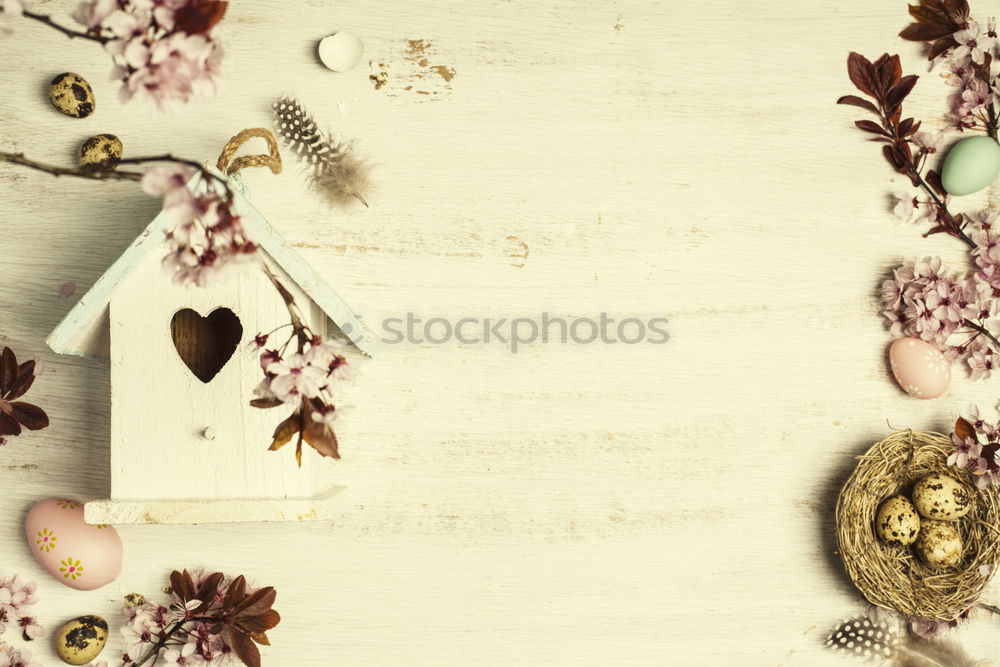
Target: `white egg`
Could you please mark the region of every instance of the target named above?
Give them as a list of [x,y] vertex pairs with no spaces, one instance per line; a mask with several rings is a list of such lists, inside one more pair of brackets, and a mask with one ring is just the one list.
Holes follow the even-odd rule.
[[904,496],[898,495],[889,498],[883,502],[877,512],[875,525],[877,533],[882,540],[893,546],[906,546],[916,541],[920,528],[920,518],[910,501]]
[[962,518],[971,510],[973,498],[972,491],[968,486],[945,474],[938,473],[929,475],[919,480],[914,486],[912,494],[913,504],[916,509],[924,518],[937,520],[952,521]]
[[953,523],[940,521],[923,521],[916,545],[916,550],[923,561],[932,568],[936,569],[955,568],[962,562],[964,547],[961,536]]
[[337,72],[343,72],[353,69],[360,61],[364,52],[364,45],[361,39],[354,34],[341,31],[327,37],[320,41],[318,49],[319,58],[327,68]]

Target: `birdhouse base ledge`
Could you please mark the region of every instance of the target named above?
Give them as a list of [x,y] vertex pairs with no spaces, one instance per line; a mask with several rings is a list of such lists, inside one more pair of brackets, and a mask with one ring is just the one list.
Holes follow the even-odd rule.
[[258,522],[292,522],[328,520],[334,518],[332,499],[347,487],[335,487],[323,496],[314,498],[258,499],[223,499],[169,500],[147,499],[130,500],[126,499],[107,499],[91,501],[85,504],[85,521],[89,524],[184,524]]

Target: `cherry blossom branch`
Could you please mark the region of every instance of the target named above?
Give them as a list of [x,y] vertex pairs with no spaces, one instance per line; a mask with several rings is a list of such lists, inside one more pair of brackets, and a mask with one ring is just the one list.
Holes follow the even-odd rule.
[[[0,160],[14,164],[27,167],[56,176],[68,176],[93,180],[119,180],[140,181],[143,176],[143,172],[112,170],[88,170],[77,168],[67,168],[40,162],[28,158],[22,153],[0,152]],[[187,166],[200,172],[204,178],[214,181],[223,187],[226,201],[232,200],[232,193],[226,181],[196,161],[178,157],[168,154],[163,155],[122,159],[117,164],[141,164],[157,162],[170,162]]]
[[161,650],[165,648],[169,642],[179,631],[186,621],[182,619],[177,621],[161,635],[159,640],[154,644],[146,655],[131,667],[140,667],[145,664],[151,659],[158,657]]
[[968,319],[964,319],[964,324],[970,328],[987,337],[993,344],[996,349],[1000,352],[1000,340],[983,326],[975,323]]
[[22,11],[23,16],[34,20],[44,24],[62,33],[70,38],[80,38],[97,42],[103,45],[111,41],[112,38],[73,30],[60,25],[53,20],[50,16],[27,11]]
[[108,170],[87,170],[61,167],[39,162],[28,158],[22,153],[0,152],[0,161],[3,161],[27,167],[56,176],[69,176],[94,180],[126,180],[137,181],[141,180],[143,174],[139,172]]

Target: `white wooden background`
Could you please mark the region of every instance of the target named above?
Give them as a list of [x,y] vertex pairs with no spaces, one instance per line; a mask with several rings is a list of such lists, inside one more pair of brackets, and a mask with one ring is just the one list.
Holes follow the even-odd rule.
[[[267,124],[270,100],[290,92],[373,157],[380,187],[369,210],[334,213],[307,191],[293,162],[279,178],[265,172],[247,175],[253,202],[370,323],[411,312],[426,317],[596,316],[670,317],[669,345],[535,345],[512,355],[503,345],[395,345],[366,366],[350,398],[356,408],[341,428],[343,458],[330,472],[349,487],[333,524],[122,527],[127,566],[118,582],[84,594],[56,584],[36,566],[20,534],[30,503],[53,494],[87,500],[108,495],[108,367],[97,362],[55,356],[44,347],[44,337],[156,212],[158,204],[129,183],[94,184],[0,166],[0,341],[45,362],[46,371],[28,396],[50,411],[52,428],[18,438],[0,452],[0,569],[40,581],[38,613],[50,629],[79,613],[99,613],[118,625],[117,601],[125,592],[157,592],[171,568],[213,567],[276,586],[283,620],[264,655],[270,667],[345,665],[843,665],[820,646],[831,624],[863,608],[834,554],[832,504],[857,455],[892,426],[944,429],[970,401],[992,407],[1000,382],[955,381],[950,396],[928,403],[904,397],[887,378],[883,356],[889,338],[876,314],[875,290],[889,268],[905,257],[939,252],[957,266],[965,259],[959,244],[891,220],[886,193],[903,185],[852,125],[859,112],[833,103],[851,89],[844,70],[847,52],[902,51],[907,71],[925,71],[916,49],[894,37],[907,21],[904,2],[732,2],[719,0],[310,2],[232,1],[225,24],[228,82],[224,95],[162,118],[141,102],[120,106],[101,49],[28,23],[0,43],[2,146],[68,165],[82,139],[100,132],[115,132],[132,156],[167,151],[209,161],[238,129]],[[371,59],[391,64],[389,85],[376,91],[365,66],[338,76],[314,59],[316,40],[340,28],[362,35]],[[96,89],[97,112],[83,121],[52,111],[44,94],[50,76],[69,69],[85,75]],[[944,83],[931,73],[916,88],[910,108],[931,123],[943,112]],[[976,658],[997,655],[1000,620],[972,622],[960,637]],[[41,11],[70,11],[73,1],[37,2]],[[56,294],[66,280],[79,287],[70,300]],[[43,641],[42,661],[57,664]]]

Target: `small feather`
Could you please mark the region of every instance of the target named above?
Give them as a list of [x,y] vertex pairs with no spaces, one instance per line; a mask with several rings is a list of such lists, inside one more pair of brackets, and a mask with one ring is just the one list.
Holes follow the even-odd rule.
[[940,640],[930,641],[912,637],[906,641],[898,644],[891,667],[976,667],[984,663],[971,659],[957,642]]
[[835,651],[893,667],[979,667],[984,662],[971,659],[956,642],[939,640],[929,641],[902,630],[900,625],[881,615],[875,614],[851,619],[840,624],[830,634],[825,645]]
[[340,206],[346,206],[356,199],[368,207],[364,194],[371,186],[369,164],[357,155],[352,142],[337,142],[326,133],[320,130],[315,120],[306,111],[296,99],[284,97],[273,104],[276,131],[282,139],[308,166],[308,181],[329,203]]

